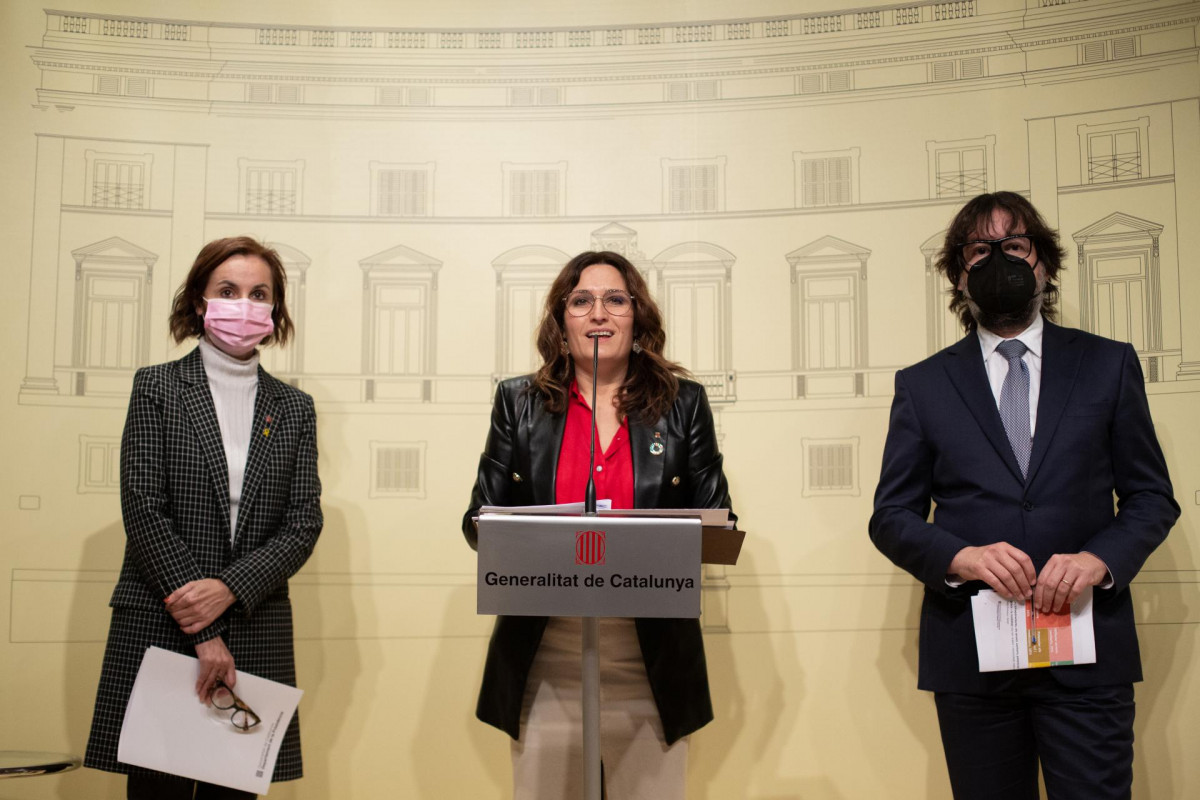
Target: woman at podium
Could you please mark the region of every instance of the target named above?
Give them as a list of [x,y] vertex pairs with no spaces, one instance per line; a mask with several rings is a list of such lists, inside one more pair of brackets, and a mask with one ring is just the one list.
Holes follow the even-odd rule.
[[[118,762],[118,744],[126,706],[146,648],[155,646],[198,658],[197,695],[218,709],[236,683],[235,669],[295,686],[292,617],[287,581],[309,558],[323,525],[317,464],[315,410],[310,396],[270,375],[259,365],[258,345],[286,343],[293,330],[285,301],[285,272],[277,252],[248,237],[213,240],[202,248],[175,298],[169,324],[175,343],[198,339],[197,347],[178,360],[137,370],[120,449],[121,511],[127,539],[123,565],[110,604],[113,610],[84,766],[128,774],[127,797],[150,800],[247,798],[254,795]],[[298,720],[294,717],[285,733],[272,778],[277,781],[302,777]],[[230,713],[230,724],[241,729],[253,724],[249,715]]]
[[[567,263],[549,288],[535,343],[543,361],[537,373],[501,382],[496,391],[490,429],[462,529],[473,549],[478,535],[473,520],[483,505],[512,506],[583,501],[589,473],[594,477],[597,498],[611,500],[613,508],[728,508],[731,504],[706,391],[679,365],[664,358],[665,334],[661,314],[636,267],[614,252],[584,252]],[[601,735],[606,795],[613,800],[635,797],[684,798],[688,735],[708,723],[713,717],[700,624],[696,619],[605,619],[601,621]],[[510,734],[515,798],[562,798],[582,795],[581,624],[580,619],[500,616],[491,637],[477,709],[477,718]],[[595,469],[590,463],[592,389],[596,397]],[[598,339],[598,365],[593,388],[593,347]]]

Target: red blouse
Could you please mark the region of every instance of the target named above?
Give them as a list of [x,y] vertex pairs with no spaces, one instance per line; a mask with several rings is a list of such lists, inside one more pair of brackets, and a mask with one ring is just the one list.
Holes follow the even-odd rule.
[[[585,497],[589,466],[589,442],[591,435],[591,410],[587,401],[580,393],[577,385],[573,380],[568,393],[568,404],[563,439],[558,461],[556,479],[556,503],[582,502]],[[597,500],[610,499],[614,509],[634,509],[634,483],[632,458],[627,420],[623,420],[620,427],[606,450],[602,454],[598,430],[596,437],[596,464],[594,477]]]

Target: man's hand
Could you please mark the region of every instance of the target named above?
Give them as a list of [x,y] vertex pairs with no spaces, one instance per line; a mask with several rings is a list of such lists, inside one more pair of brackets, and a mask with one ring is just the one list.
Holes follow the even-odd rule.
[[1049,559],[1037,579],[1037,585],[1032,604],[1042,613],[1059,612],[1073,602],[1085,588],[1103,583],[1108,571],[1103,561],[1091,553],[1082,552],[1071,554],[1056,554]]
[[1024,552],[1004,541],[980,547],[968,546],[959,551],[950,564],[949,573],[966,581],[977,580],[983,581],[1005,599],[1024,601],[1032,596],[1036,575],[1032,562]]
[[233,658],[222,638],[219,636],[196,645],[195,649],[199,660],[199,672],[196,685],[196,691],[202,702],[206,703],[210,701],[217,679],[221,680],[232,689],[236,681],[235,667]]
[[220,579],[203,579],[196,581],[192,581],[178,588],[165,599],[166,608],[185,634],[195,634],[207,628],[237,600],[229,588]]

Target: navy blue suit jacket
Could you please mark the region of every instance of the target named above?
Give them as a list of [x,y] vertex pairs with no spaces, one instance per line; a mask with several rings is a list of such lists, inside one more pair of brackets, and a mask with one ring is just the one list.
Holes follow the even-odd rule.
[[1079,687],[1139,681],[1141,670],[1129,584],[1180,514],[1151,420],[1139,361],[1132,346],[1046,322],[1043,336],[1041,386],[1028,478],[1024,480],[1008,442],[986,374],[978,338],[975,332],[919,364],[898,372],[880,479],[869,529],[873,543],[894,562],[925,584],[920,626],[919,688],[935,691],[984,693],[1000,685],[1005,673],[979,673],[969,597],[985,585],[976,581],[954,589],[945,583],[950,562],[961,548],[1005,541],[1027,553],[1039,572],[1052,554],[1088,551],[1105,561],[1113,580],[1112,588],[1095,590],[1093,610],[1098,663],[1050,669],[1059,683]]

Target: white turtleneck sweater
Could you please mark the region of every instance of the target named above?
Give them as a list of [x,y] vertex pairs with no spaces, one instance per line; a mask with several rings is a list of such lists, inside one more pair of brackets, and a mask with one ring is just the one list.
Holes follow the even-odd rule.
[[253,417],[258,385],[258,352],[245,361],[232,357],[201,337],[199,347],[222,438],[228,471],[230,514],[230,537],[232,542],[236,533],[239,508],[252,431]]

